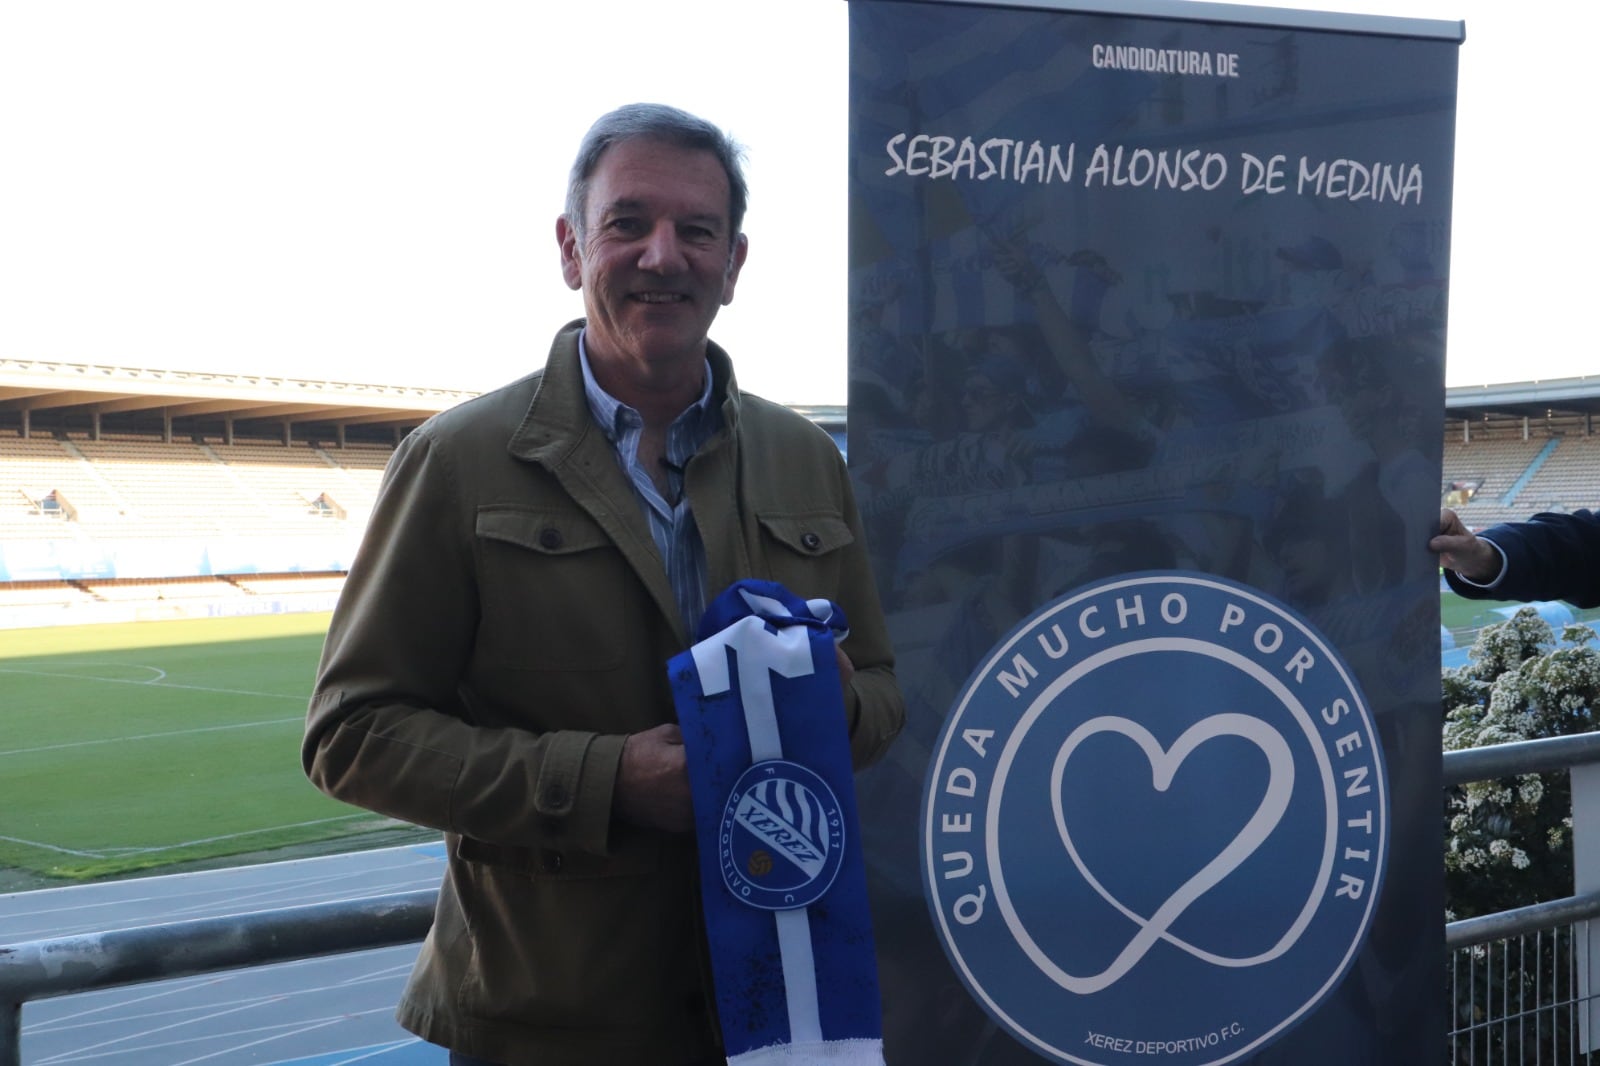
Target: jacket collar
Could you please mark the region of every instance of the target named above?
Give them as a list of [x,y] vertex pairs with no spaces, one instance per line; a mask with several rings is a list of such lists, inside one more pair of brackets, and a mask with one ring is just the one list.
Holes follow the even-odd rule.
[[[558,465],[592,433],[600,433],[589,411],[578,353],[578,338],[586,322],[581,319],[568,323],[555,336],[543,371],[537,375],[537,388],[526,414],[508,442],[508,450],[513,457],[552,466]],[[712,370],[712,403],[721,405],[723,426],[717,438],[733,436],[737,430],[740,398],[730,357],[716,343],[708,343],[707,358]]]

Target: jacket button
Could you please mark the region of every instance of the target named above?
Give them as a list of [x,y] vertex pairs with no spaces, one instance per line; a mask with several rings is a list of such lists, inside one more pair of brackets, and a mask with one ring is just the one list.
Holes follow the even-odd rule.
[[809,551],[815,551],[821,546],[821,539],[819,535],[814,532],[807,532],[801,536],[801,544]]
[[561,532],[552,526],[541,531],[539,535],[539,542],[542,547],[548,550],[553,550],[561,547],[563,540]]
[[543,797],[544,805],[549,808],[560,809],[566,802],[566,792],[558,786],[553,786],[546,789]]
[[561,853],[557,851],[544,851],[542,855],[542,867],[545,873],[557,873],[561,870],[563,863],[563,858]]

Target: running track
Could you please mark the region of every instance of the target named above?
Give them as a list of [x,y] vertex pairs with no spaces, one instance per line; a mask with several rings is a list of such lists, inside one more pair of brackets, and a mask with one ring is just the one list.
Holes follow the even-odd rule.
[[[417,944],[140,985],[33,1002],[23,1006],[22,1055],[24,1066],[167,1066],[255,1064],[282,1066],[444,1066],[446,1054],[401,1030],[391,1015],[417,952]],[[437,843],[262,865],[0,895],[0,944],[437,887],[443,872],[443,844]]]

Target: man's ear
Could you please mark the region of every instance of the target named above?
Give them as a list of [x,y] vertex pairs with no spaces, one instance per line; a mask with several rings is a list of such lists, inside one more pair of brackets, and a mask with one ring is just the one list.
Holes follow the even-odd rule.
[[567,216],[563,214],[556,219],[556,235],[560,252],[563,277],[571,290],[580,290],[582,286],[582,266],[578,243],[578,235],[576,229],[571,223]]
[[725,306],[732,302],[737,280],[748,253],[748,241],[745,234],[741,233],[736,236],[730,257],[729,264],[725,279],[721,302]]

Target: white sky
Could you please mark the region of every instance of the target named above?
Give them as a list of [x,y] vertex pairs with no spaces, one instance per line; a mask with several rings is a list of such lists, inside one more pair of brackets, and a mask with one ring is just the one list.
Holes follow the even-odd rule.
[[[588,123],[609,108],[638,98],[673,103],[717,121],[749,147],[751,255],[733,302],[712,331],[734,354],[744,386],[786,403],[845,401],[845,177],[848,5],[844,0],[647,0],[468,0],[0,0],[0,357],[485,389],[537,367],[557,326],[582,312],[580,298],[561,283],[553,231],[572,154]],[[1581,252],[1600,243],[1587,194],[1589,63],[1600,7],[1543,0],[1337,0],[1321,3],[1273,4],[1468,22],[1460,64],[1448,385],[1583,375],[1591,364],[1580,312],[1595,299]]]

